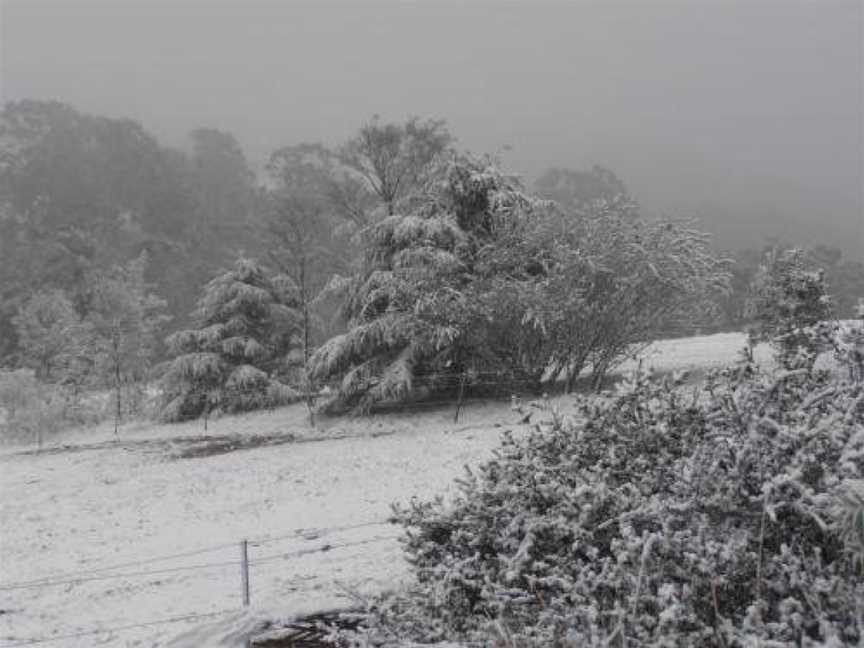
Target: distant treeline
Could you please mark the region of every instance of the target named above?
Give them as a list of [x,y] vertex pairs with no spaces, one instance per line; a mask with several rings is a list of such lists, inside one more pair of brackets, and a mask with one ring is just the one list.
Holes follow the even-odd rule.
[[[190,324],[193,308],[206,282],[241,256],[257,259],[275,271],[290,275],[306,295],[318,295],[334,274],[351,275],[364,262],[358,232],[387,216],[426,181],[430,161],[457,146],[444,121],[411,118],[402,123],[385,123],[377,118],[367,121],[350,140],[331,148],[312,142],[276,148],[267,162],[265,178],[256,178],[239,142],[229,133],[202,127],[191,132],[187,150],[165,147],[135,121],[84,114],[63,103],[26,100],[7,104],[0,115],[0,365],[21,364],[19,329],[14,323],[28,301],[40,293],[61,291],[81,319],[99,311],[98,281],[138,258],[144,258],[143,279],[150,293],[166,301],[155,355],[165,357],[164,337]],[[597,166],[588,170],[550,169],[534,183],[533,194],[556,201],[564,210],[579,210],[603,200],[622,199],[635,204],[622,180],[610,170]],[[864,293],[862,263],[843,260],[837,249],[814,247],[812,260],[825,269],[837,316],[851,317],[857,298]],[[721,315],[703,323],[705,329],[736,328],[746,322],[745,295],[765,250],[756,248],[727,254],[735,259],[731,294],[720,303]],[[335,305],[318,304],[308,344],[315,346],[342,329]],[[673,321],[667,329],[680,332]]]

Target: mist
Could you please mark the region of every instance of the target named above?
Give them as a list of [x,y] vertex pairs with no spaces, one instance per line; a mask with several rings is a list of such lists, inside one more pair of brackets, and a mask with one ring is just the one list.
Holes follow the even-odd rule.
[[234,133],[258,169],[277,146],[305,141],[341,142],[374,113],[398,121],[409,115],[444,118],[464,149],[500,154],[506,166],[531,180],[549,166],[585,167],[597,163],[615,170],[648,215],[695,216],[723,247],[755,246],[773,238],[798,243],[835,245],[849,257],[864,258],[862,91],[862,3],[767,3],[686,2],[638,4],[582,3],[310,3],[114,0],[110,2],[3,0],[0,98],[3,102],[27,98],[60,100],[90,113],[135,118],[167,144],[184,145],[189,130],[205,125]]

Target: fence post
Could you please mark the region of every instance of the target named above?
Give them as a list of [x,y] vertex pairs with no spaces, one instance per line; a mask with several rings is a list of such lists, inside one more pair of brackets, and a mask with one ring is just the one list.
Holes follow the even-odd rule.
[[248,541],[245,539],[240,542],[241,556],[241,568],[242,590],[243,606],[248,607],[250,602],[248,560]]
[[456,409],[454,416],[454,423],[458,423],[459,415],[463,402],[465,382],[466,382],[466,376],[464,370],[460,375],[459,388],[458,393],[458,397]]

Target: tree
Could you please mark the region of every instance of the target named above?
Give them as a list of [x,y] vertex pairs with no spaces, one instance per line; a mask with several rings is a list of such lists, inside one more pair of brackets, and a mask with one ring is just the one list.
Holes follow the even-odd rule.
[[419,188],[428,176],[432,161],[449,150],[453,142],[453,138],[448,131],[443,120],[421,120],[416,117],[409,118],[404,124],[382,123],[379,116],[375,116],[361,127],[359,133],[345,144],[339,151],[339,158],[346,166],[364,179],[368,187],[386,208],[387,215],[393,215],[397,202]]
[[[222,253],[216,257],[235,257],[242,252],[250,253],[257,240],[254,230],[254,219],[257,206],[255,179],[240,145],[232,134],[209,128],[200,128],[192,131],[190,135],[193,144],[192,155],[192,176],[199,214],[203,227],[198,233],[210,250],[211,259],[214,248]],[[221,259],[216,262],[218,268]]]
[[11,319],[29,295],[40,290],[63,290],[82,314],[86,308],[87,278],[93,273],[123,263],[146,250],[154,261],[149,273],[164,294],[172,296],[172,308],[183,299],[182,284],[171,274],[177,267],[186,277],[193,258],[188,245],[196,233],[194,215],[196,202],[186,157],[163,147],[135,121],[86,115],[62,103],[26,100],[6,104],[0,114],[0,228],[0,339],[0,353],[12,354],[17,344]]
[[89,300],[88,324],[93,328],[97,376],[113,389],[115,400],[115,435],[123,416],[123,387],[131,387],[137,391],[146,376],[156,352],[159,329],[170,317],[163,314],[166,302],[152,293],[144,278],[144,270],[147,263],[147,256],[143,254],[124,266],[117,266],[109,272],[99,272],[94,275]]
[[649,343],[672,317],[695,316],[707,308],[709,293],[725,289],[728,279],[724,263],[709,253],[707,236],[678,223],[643,223],[625,207],[610,203],[598,204],[583,214],[569,214],[553,208],[554,204],[526,195],[516,180],[501,173],[491,161],[455,157],[442,164],[435,181],[403,202],[407,214],[395,214],[366,230],[364,266],[354,279],[345,310],[349,320],[349,331],[326,342],[312,357],[313,374],[320,379],[341,378],[336,402],[362,412],[381,400],[407,398],[418,382],[433,389],[474,381],[481,373],[517,389],[539,391],[545,381],[564,376],[569,388],[585,366],[591,364],[596,386],[615,362],[636,345]]
[[73,380],[86,372],[87,352],[91,347],[91,336],[92,332],[76,311],[72,303],[63,292],[56,290],[38,292],[27,301],[13,320],[17,331],[21,353],[22,364],[35,370],[35,377],[46,382]]
[[808,329],[815,327],[831,318],[832,312],[824,271],[814,266],[801,249],[793,248],[785,250],[774,249],[768,252],[754,282],[748,307],[749,313],[756,323],[751,330],[751,338],[755,341],[768,341],[775,345],[782,363],[786,366],[792,366],[801,349],[815,358],[820,346]]
[[571,213],[594,209],[601,203],[617,203],[619,207],[628,204],[631,211],[635,211],[635,205],[624,183],[614,172],[599,165],[595,165],[589,170],[581,171],[558,167],[548,168],[536,181],[534,187],[538,195],[557,202],[565,212]]
[[491,160],[453,156],[438,165],[433,180],[404,201],[408,213],[391,215],[364,232],[365,261],[362,270],[354,276],[344,310],[350,329],[324,343],[311,358],[312,376],[325,381],[340,378],[335,404],[364,412],[380,400],[407,398],[418,379],[435,388],[460,376],[473,361],[496,362],[495,343],[486,336],[493,317],[482,311],[482,301],[477,298],[481,277],[476,267],[482,249],[495,243],[516,219],[529,218],[539,203],[522,193],[517,181],[497,170]]
[[295,398],[296,392],[280,380],[286,369],[286,355],[298,345],[301,317],[298,307],[297,288],[289,278],[284,276],[270,277],[261,266],[252,260],[240,258],[233,268],[218,275],[207,284],[194,316],[195,328],[176,332],[166,340],[173,359],[168,364],[162,379],[163,394],[162,419],[169,421],[177,421],[209,415],[214,409],[226,413],[243,411],[285,403]]
[[292,147],[284,147],[275,153],[268,167],[273,188],[268,194],[269,208],[267,227],[271,260],[281,272],[291,277],[298,290],[298,307],[301,312],[302,363],[300,367],[310,419],[314,421],[312,383],[309,373],[309,359],[317,337],[329,327],[325,326],[318,315],[323,290],[335,273],[348,268],[347,249],[333,232],[339,227],[339,219],[328,209],[329,173],[321,169],[319,157],[320,148],[314,145],[300,145]]
[[831,294],[833,316],[842,319],[847,319],[856,317],[858,299],[864,292],[864,262],[842,259],[842,253],[841,249],[819,245],[805,251],[807,255],[812,261],[813,265],[824,270],[826,282]]
[[636,346],[654,341],[671,320],[698,321],[714,309],[714,297],[728,290],[728,263],[711,254],[708,235],[692,229],[686,223],[642,221],[625,206],[620,209],[605,203],[578,215],[559,214],[534,234],[541,242],[533,244],[546,250],[548,272],[542,283],[543,295],[534,313],[552,343],[549,353],[549,367],[552,374],[565,376],[568,391],[587,364],[591,365],[595,387],[599,385],[610,368]]
[[302,143],[279,148],[271,156],[266,168],[272,184],[276,187],[296,187],[299,173],[303,181],[303,192],[305,196],[314,198],[322,210],[342,221],[337,229],[357,230],[367,225],[378,201],[362,176],[344,163],[339,153],[318,143]]

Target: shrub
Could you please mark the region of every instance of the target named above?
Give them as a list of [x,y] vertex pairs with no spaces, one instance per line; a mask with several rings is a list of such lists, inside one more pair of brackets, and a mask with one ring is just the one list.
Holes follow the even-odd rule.
[[855,487],[864,474],[864,384],[836,381],[806,366],[769,375],[745,360],[739,366],[711,374],[703,386],[687,392],[670,380],[658,382],[639,375],[617,387],[617,392],[583,402],[577,418],[554,415],[521,441],[508,434],[493,459],[461,478],[454,501],[412,502],[395,508],[395,520],[405,527],[403,546],[415,577],[412,587],[380,598],[368,612],[365,630],[340,635],[343,645],[403,645],[409,640],[430,642],[448,639],[467,645],[537,646],[715,646],[847,645],[864,641],[864,582],[855,570],[864,546],[864,507]]

